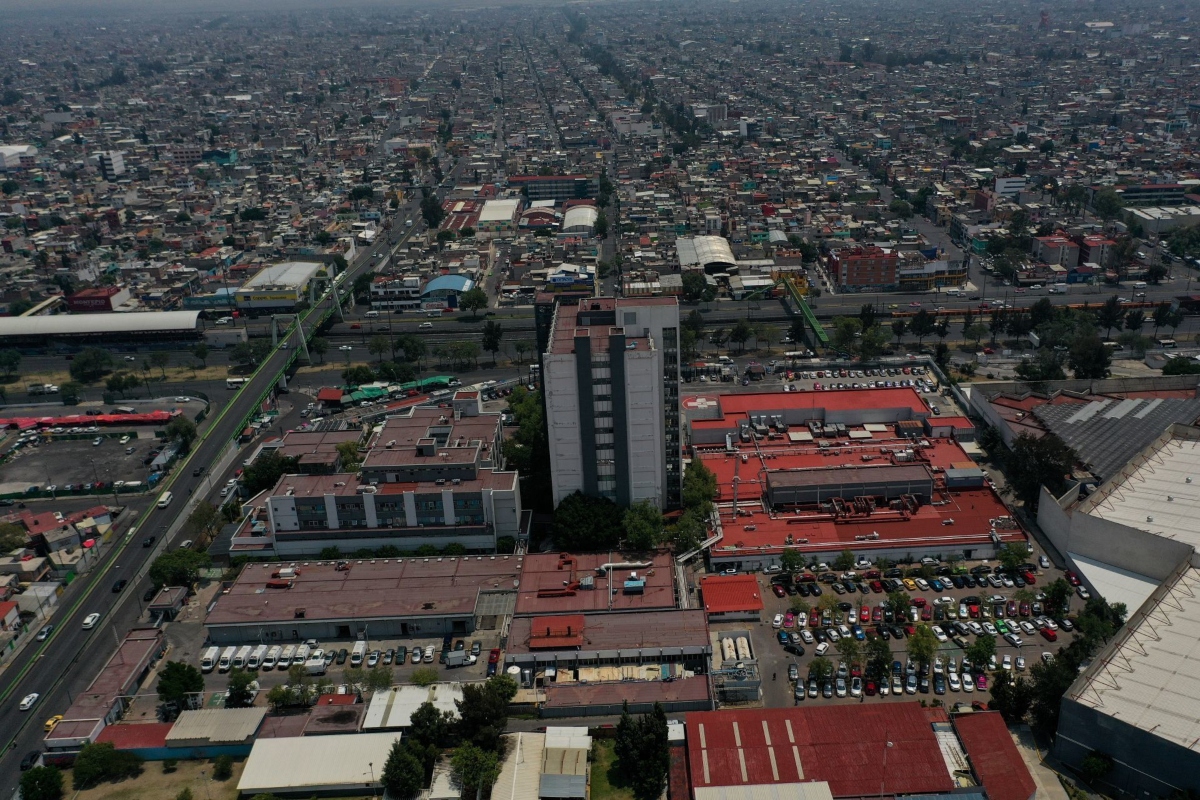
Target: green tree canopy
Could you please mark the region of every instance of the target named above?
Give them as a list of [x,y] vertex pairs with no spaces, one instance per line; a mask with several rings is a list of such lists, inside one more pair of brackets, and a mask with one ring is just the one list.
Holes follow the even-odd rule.
[[463,310],[468,310],[472,312],[472,318],[475,319],[477,311],[487,309],[489,302],[486,292],[481,288],[475,287],[463,293],[459,298],[459,307]]
[[185,548],[181,548],[161,554],[151,565],[148,574],[156,586],[164,586],[191,587],[198,578],[200,570],[208,566],[212,562],[207,553]]
[[648,501],[641,501],[631,506],[623,515],[623,522],[625,530],[625,541],[633,550],[644,551],[654,549],[662,539],[662,515],[658,508]]
[[98,380],[111,370],[113,362],[111,354],[106,350],[89,346],[80,352],[71,363],[69,370],[71,377],[80,383],[89,384]]
[[606,498],[585,495],[577,491],[563,499],[556,510],[553,534],[556,546],[565,551],[590,551],[611,549],[618,546],[624,531],[623,511],[616,504]]
[[425,771],[424,764],[414,753],[406,740],[396,739],[383,766],[380,779],[387,796],[399,800],[406,800],[417,797],[425,786]]
[[19,782],[22,800],[59,800],[63,797],[64,789],[63,775],[57,767],[51,766],[37,766],[22,774]]
[[160,700],[169,703],[174,703],[181,709],[189,708],[189,697],[204,692],[204,678],[200,670],[193,665],[177,661],[169,661],[159,672],[159,680],[157,690]]
[[1039,438],[1023,433],[1014,440],[1012,449],[1005,458],[1006,471],[1016,496],[1031,507],[1036,507],[1040,487],[1044,485],[1057,497],[1064,487],[1066,478],[1072,470],[1077,460],[1075,452],[1055,435],[1047,433]]

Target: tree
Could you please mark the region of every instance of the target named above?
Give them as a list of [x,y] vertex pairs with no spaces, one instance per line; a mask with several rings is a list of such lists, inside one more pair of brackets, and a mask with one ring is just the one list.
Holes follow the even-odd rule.
[[657,546],[662,536],[662,515],[658,508],[648,501],[644,500],[631,506],[622,517],[625,530],[625,541],[630,548],[637,551],[645,551],[653,549]]
[[414,685],[421,686],[429,686],[438,681],[439,677],[438,671],[434,668],[430,667],[423,667],[415,669],[410,679]]
[[918,347],[920,347],[924,337],[933,333],[934,331],[936,320],[935,316],[925,309],[920,309],[912,318],[910,322],[910,330],[912,334],[918,337]]
[[859,642],[852,636],[847,637],[842,637],[836,642],[835,647],[841,657],[842,661],[848,664],[856,663],[859,659],[861,654],[861,648]]
[[362,458],[358,441],[345,441],[337,444],[335,448],[339,456],[340,462],[340,467],[343,472],[355,472],[361,463]]
[[1072,470],[1077,460],[1075,452],[1054,434],[1049,433],[1037,438],[1023,432],[1013,443],[1012,449],[1005,459],[1006,472],[1010,477],[1010,483],[1017,497],[1031,508],[1036,508],[1040,488],[1044,485],[1054,496],[1058,496],[1064,487],[1066,477]]
[[887,598],[888,607],[895,615],[902,615],[907,614],[912,604],[910,596],[904,591],[899,590],[888,593]]
[[853,353],[857,350],[859,337],[861,336],[862,326],[860,321],[853,317],[842,316],[833,319],[833,329],[832,344],[835,349],[844,353]]
[[911,205],[903,200],[897,199],[893,199],[889,205],[888,210],[902,219],[910,219],[913,214]]
[[209,502],[201,500],[189,514],[185,523],[185,528],[194,538],[203,540],[209,535],[214,533],[220,528],[222,521],[219,509]]
[[901,342],[908,329],[908,325],[906,320],[902,318],[900,319],[892,320],[891,327],[892,334],[896,341],[898,346]]
[[614,750],[622,775],[637,800],[657,800],[662,794],[670,763],[666,714],[657,702],[651,712],[638,718],[633,718],[625,707],[617,727]]
[[1091,204],[1094,212],[1103,219],[1108,220],[1114,219],[1119,216],[1124,207],[1121,199],[1115,190],[1110,187],[1094,193]]
[[1047,612],[1053,615],[1065,615],[1069,605],[1070,599],[1074,593],[1072,586],[1063,578],[1058,578],[1045,587],[1044,591],[1046,596],[1045,601]]
[[1200,363],[1192,358],[1179,356],[1168,359],[1162,369],[1162,375],[1193,375],[1200,374]]
[[77,791],[85,790],[106,781],[114,781],[141,774],[142,759],[130,751],[117,751],[112,743],[99,743],[85,744],[76,757],[73,767],[73,788]]
[[683,478],[681,493],[682,504],[685,508],[696,511],[699,515],[706,518],[710,513],[713,501],[717,493],[716,475],[705,466],[700,459],[694,459],[688,467]]
[[888,642],[880,637],[872,637],[867,640],[864,650],[864,654],[866,665],[866,673],[877,678],[885,678],[889,672],[892,659],[892,653]]
[[370,354],[378,356],[380,363],[383,359],[383,354],[388,352],[391,347],[391,343],[388,337],[383,335],[376,335],[371,337],[367,344],[367,349]]
[[368,670],[365,676],[365,684],[367,688],[374,692],[383,691],[391,687],[394,680],[394,675],[393,668],[389,665],[380,663],[375,667]]
[[202,368],[206,367],[207,358],[210,352],[209,346],[204,342],[198,342],[192,349],[191,353],[201,364]]
[[792,574],[798,572],[804,568],[804,557],[798,550],[790,549],[785,549],[782,553],[780,557],[781,568],[784,573]]
[[231,756],[224,754],[219,756],[214,760],[214,764],[212,776],[214,780],[221,781],[228,781],[232,776],[232,772],[233,760]]
[[424,787],[425,770],[422,762],[412,752],[406,740],[396,739],[384,764],[380,779],[387,796],[405,800],[416,797]]
[[459,718],[458,729],[463,740],[488,751],[497,751],[507,721],[508,705],[517,692],[517,683],[506,675],[497,675],[482,684],[466,684],[463,688],[463,697],[456,702]]
[[357,365],[355,366],[346,368],[342,372],[343,379],[347,385],[356,386],[373,382],[376,376],[371,368],[365,365]]
[[872,303],[865,303],[860,308],[858,319],[861,324],[861,329],[865,330],[875,325],[877,314],[875,305]]
[[489,320],[484,323],[482,334],[482,349],[493,354],[493,367],[497,366],[497,355],[501,348],[501,341],[503,334],[503,327],[500,322]]
[[323,364],[324,360],[324,355],[329,349],[329,341],[323,337],[314,337],[309,343],[309,350],[311,354],[319,359]]
[[913,634],[909,638],[907,646],[909,654],[918,662],[922,664],[931,664],[939,643],[928,625],[920,624],[915,627]]
[[1010,543],[1003,547],[998,554],[998,559],[1003,567],[1008,572],[1015,572],[1021,564],[1025,562],[1028,557],[1027,549],[1024,546]]
[[403,351],[405,360],[411,362],[416,362],[419,368],[421,360],[426,356],[426,348],[424,340],[421,337],[414,334],[404,334],[397,338],[396,344],[399,349]]
[[565,551],[590,551],[611,549],[619,544],[624,529],[622,511],[616,504],[606,498],[584,495],[578,491],[563,499],[555,511],[553,534],[556,546]]
[[607,217],[603,211],[599,211],[594,224],[594,236],[602,239],[607,237],[609,228],[609,225]]
[[829,679],[833,673],[833,665],[829,660],[821,656],[817,656],[810,662],[809,677],[821,683]]
[[151,565],[148,574],[157,587],[168,586],[191,587],[199,577],[199,571],[210,564],[208,553],[182,548],[159,555]]
[[684,301],[691,303],[696,303],[700,302],[704,299],[709,287],[703,271],[699,270],[690,270],[682,273],[682,290]]
[[481,288],[476,287],[464,292],[459,299],[459,307],[464,310],[468,310],[472,312],[472,319],[476,319],[476,312],[487,308],[489,303],[486,292]]
[[991,699],[989,709],[999,711],[1010,725],[1023,723],[1030,709],[1033,694],[1031,683],[1023,677],[1014,677],[1010,672],[1002,670],[996,673],[991,688]]
[[170,353],[163,351],[156,351],[150,354],[150,361],[152,365],[160,369],[164,381],[166,377],[166,367],[170,362]]
[[1124,311],[1118,296],[1114,295],[1108,298],[1103,305],[1098,308],[1096,314],[1098,324],[1106,329],[1105,338],[1109,337],[1112,328],[1120,325],[1124,315]]
[[165,433],[168,439],[178,443],[181,451],[187,453],[197,436],[197,428],[195,422],[180,413],[172,419],[165,428]]
[[1094,786],[1114,769],[1114,762],[1112,757],[1098,750],[1093,750],[1080,762],[1080,771],[1085,783]]
[[254,698],[254,690],[251,685],[256,681],[253,673],[246,670],[236,668],[231,671],[228,686],[228,692],[225,702],[225,708],[244,708],[252,705]]
[[407,734],[408,741],[418,743],[424,747],[440,748],[451,744],[452,732],[454,721],[453,713],[437,709],[432,702],[426,701],[417,708],[411,715],[409,728]]
[[739,345],[739,350],[744,351],[746,342],[750,339],[753,334],[753,330],[747,321],[743,320],[738,320],[729,333],[729,340]]
[[22,774],[19,784],[22,800],[61,800],[64,790],[62,774],[58,768],[51,766],[37,766]]
[[843,549],[835,559],[832,564],[834,569],[844,571],[851,569],[854,565],[855,561],[855,557],[852,551],[848,549]]
[[984,635],[976,638],[974,642],[964,651],[964,655],[970,660],[973,665],[985,668],[989,661],[996,653],[996,642],[994,636]]
[[869,362],[879,357],[885,348],[887,340],[887,335],[881,326],[876,325],[868,328],[863,331],[858,342],[858,355],[862,361]]
[[495,782],[499,774],[498,753],[485,750],[469,743],[458,747],[451,758],[452,771],[466,791],[473,792],[478,796],[482,793],[486,793]]
[[21,354],[17,349],[10,348],[0,350],[0,369],[3,370],[5,378],[11,378],[13,374],[18,371],[21,361]]
[[25,529],[18,525],[10,523],[0,523],[0,554],[6,554],[18,548],[25,548],[29,540],[29,536]]
[[173,703],[181,709],[192,707],[188,700],[204,691],[204,675],[192,664],[179,661],[169,661],[158,673],[158,698],[164,703]]
[[1065,379],[1065,374],[1062,368],[1062,359],[1058,352],[1046,348],[1042,348],[1035,352],[1033,359],[1023,358],[1016,367],[1015,374],[1019,379],[1033,383]]
[[248,495],[253,496],[265,489],[274,487],[282,475],[297,472],[299,468],[299,458],[281,456],[277,451],[270,451],[262,454],[250,465],[244,468],[242,479],[242,485]]
[[109,352],[99,348],[92,347],[86,348],[76,355],[70,366],[69,371],[72,378],[80,383],[89,384],[94,382],[111,370],[113,362]]

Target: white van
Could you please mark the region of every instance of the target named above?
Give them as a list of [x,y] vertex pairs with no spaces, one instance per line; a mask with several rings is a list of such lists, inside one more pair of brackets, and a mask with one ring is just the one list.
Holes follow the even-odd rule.
[[297,647],[293,659],[293,664],[302,665],[306,662],[311,651],[308,645],[302,644]]
[[237,651],[237,647],[229,646],[222,651],[218,662],[218,668],[220,673],[228,672],[231,668],[234,657]]
[[359,667],[362,665],[367,649],[367,643],[362,640],[358,640],[354,646],[350,658],[351,667]]
[[379,317],[379,312],[376,310],[370,310],[365,313],[365,318],[370,319],[374,319]]
[[282,650],[281,646],[275,645],[269,648],[262,662],[261,668],[265,671],[275,669],[278,663]]
[[254,648],[246,664],[247,668],[251,670],[258,670],[262,665],[268,649],[266,645],[260,644]]
[[252,648],[248,645],[244,645],[237,650],[233,658],[232,666],[235,668],[244,668],[252,652]]
[[295,649],[295,645],[285,645],[283,649],[278,661],[277,669],[282,670],[287,670],[291,665],[294,657]]
[[200,664],[202,673],[209,673],[213,671],[217,664],[220,654],[220,648],[214,646],[206,649],[202,656]]
[[161,509],[167,507],[171,502],[173,498],[172,492],[168,491],[161,494],[157,502],[157,507]]
[[1147,283],[1144,281],[1137,281],[1132,285],[1136,289],[1144,289],[1147,287]]

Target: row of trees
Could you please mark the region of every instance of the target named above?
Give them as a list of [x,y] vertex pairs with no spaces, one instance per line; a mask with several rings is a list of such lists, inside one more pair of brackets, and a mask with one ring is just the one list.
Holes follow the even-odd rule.
[[620,783],[630,789],[637,800],[657,800],[663,792],[670,763],[667,720],[663,708],[657,702],[649,713],[636,717],[630,714],[626,702],[621,717],[616,729],[614,753],[620,774]]

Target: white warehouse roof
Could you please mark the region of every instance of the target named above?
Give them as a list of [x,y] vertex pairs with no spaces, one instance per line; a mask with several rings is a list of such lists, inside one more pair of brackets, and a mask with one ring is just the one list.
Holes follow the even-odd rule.
[[298,289],[304,287],[318,271],[325,267],[321,262],[311,262],[295,261],[276,264],[262,269],[247,281],[243,286],[243,290],[261,290],[275,288]]
[[64,335],[129,333],[142,332],[175,332],[196,329],[200,311],[168,311],[164,312],[92,313],[75,315],[63,314],[57,315],[22,317],[0,317],[0,336],[20,337]]
[[494,199],[485,202],[478,219],[479,223],[500,222],[511,222],[515,217],[520,203],[520,199]]
[[734,266],[736,262],[729,244],[725,238],[718,236],[698,236],[690,238],[681,238],[676,240],[676,247],[681,268],[696,267],[704,268],[711,264],[718,264]]
[[578,228],[591,230],[596,224],[599,214],[598,210],[595,206],[585,205],[577,205],[567,210],[563,219],[562,228],[565,232],[573,228]]
[[256,739],[237,787],[240,796],[270,793],[302,793],[306,794],[343,793],[362,795],[379,787],[383,767],[394,742],[400,739],[399,733],[358,733],[347,734]]

